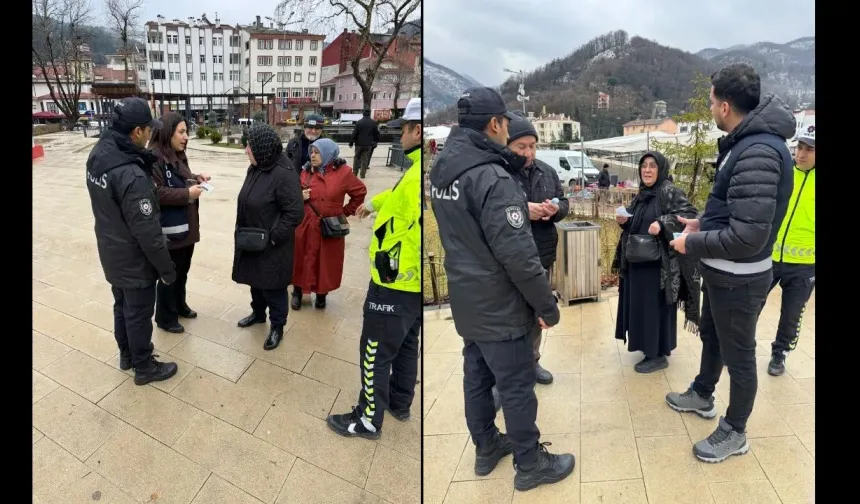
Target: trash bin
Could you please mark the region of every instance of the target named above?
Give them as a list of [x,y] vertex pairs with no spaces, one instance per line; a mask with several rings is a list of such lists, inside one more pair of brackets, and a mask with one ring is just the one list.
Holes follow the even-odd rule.
[[601,286],[601,282],[599,262],[600,254],[600,225],[585,221],[566,221],[555,224],[559,232],[559,242],[557,250],[557,259],[554,268],[554,283],[560,299],[564,304],[568,304],[572,301],[584,299],[599,299]]

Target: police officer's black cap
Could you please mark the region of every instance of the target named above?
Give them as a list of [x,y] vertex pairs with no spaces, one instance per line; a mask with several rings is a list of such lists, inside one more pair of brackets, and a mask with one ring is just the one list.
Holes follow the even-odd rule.
[[474,87],[466,90],[461,96],[457,104],[459,118],[479,116],[484,116],[488,117],[501,115],[511,120],[516,119],[516,115],[508,111],[501,95],[493,89],[488,87]]
[[148,103],[143,98],[135,97],[130,97],[123,99],[115,105],[114,112],[117,121],[130,128],[150,126],[153,129],[159,129],[163,127],[162,121],[153,118],[151,110]]

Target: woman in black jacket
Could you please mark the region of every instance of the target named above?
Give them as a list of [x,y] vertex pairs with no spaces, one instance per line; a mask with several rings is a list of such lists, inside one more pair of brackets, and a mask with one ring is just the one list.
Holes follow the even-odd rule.
[[681,233],[685,226],[678,222],[677,217],[695,218],[697,211],[687,199],[684,193],[668,180],[669,172],[668,161],[660,152],[648,152],[639,160],[640,191],[626,211],[633,217],[616,216],[623,230],[616,251],[613,267],[619,274],[619,296],[616,321],[616,338],[626,341],[630,352],[642,351],[645,358],[633,367],[638,373],[650,373],[668,367],[667,358],[677,345],[677,309],[685,311],[687,328],[696,331],[699,317],[700,293],[700,279],[694,260],[679,254],[667,245],[674,239],[674,233]]
[[243,328],[266,321],[266,309],[268,308],[271,327],[263,348],[269,350],[276,348],[282,339],[288,313],[287,288],[292,280],[295,229],[303,218],[302,192],[298,173],[283,152],[283,145],[278,135],[269,125],[256,123],[248,130],[248,143],[246,149],[251,165],[238,197],[236,228],[237,237],[252,230],[262,230],[266,240],[258,251],[238,239],[235,247],[232,277],[234,282],[251,286],[251,301],[252,313],[238,322],[238,326]]

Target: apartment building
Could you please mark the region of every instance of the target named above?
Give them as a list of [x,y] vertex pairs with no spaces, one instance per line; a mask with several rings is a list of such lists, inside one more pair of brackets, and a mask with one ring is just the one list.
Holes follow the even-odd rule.
[[[245,70],[243,87],[253,93],[275,94],[276,99],[272,110],[275,115],[275,122],[281,122],[311,113],[319,111],[322,58],[325,35],[312,34],[306,29],[299,31],[292,31],[276,27],[273,22],[264,27],[257,15],[254,25],[242,28]],[[259,109],[263,101],[258,98],[254,109]]]
[[[190,95],[191,111],[202,111],[211,109],[222,112],[227,112],[229,101],[227,97],[206,97],[201,95],[247,93],[247,78],[243,74],[248,70],[243,58],[243,37],[238,27],[221,23],[216,13],[214,24],[204,16],[200,19],[190,19],[186,22],[178,19],[169,21],[162,17],[153,22],[146,22],[146,49],[148,76],[148,86],[145,90],[168,99],[169,95]],[[177,99],[171,106],[181,111],[185,111],[185,101]],[[238,98],[235,103],[241,102]]]
[[[149,91],[148,83],[147,60],[145,54],[145,49],[141,47],[135,47],[131,49],[132,54],[128,59],[128,65],[130,74],[134,76],[134,81],[142,91]],[[105,67],[110,70],[123,72],[123,79],[118,80],[122,82],[124,79],[125,64],[123,55],[119,54],[105,55],[107,62]]]

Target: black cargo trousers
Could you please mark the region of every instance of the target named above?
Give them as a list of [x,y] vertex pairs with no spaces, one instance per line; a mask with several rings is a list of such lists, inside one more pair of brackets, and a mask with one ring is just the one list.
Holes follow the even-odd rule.
[[795,264],[780,262],[775,262],[773,268],[773,277],[768,294],[779,284],[782,290],[780,316],[775,340],[772,344],[772,354],[780,353],[786,354],[796,349],[800,334],[802,321],[806,305],[814,290],[815,282],[815,264]]
[[151,286],[140,289],[111,287],[114,300],[113,310],[114,320],[114,335],[121,353],[127,352],[131,355],[133,367],[137,368],[146,366],[152,354],[151,344],[153,328],[152,319],[155,310],[156,298],[156,285],[154,282]]
[[358,409],[371,422],[378,431],[382,428],[385,409],[397,412],[410,410],[414,397],[418,374],[419,340],[422,318],[422,294],[418,292],[406,292],[379,286],[371,280],[364,305],[363,324],[359,347],[361,390],[359,394]]
[[525,334],[515,339],[487,342],[464,339],[464,392],[466,421],[474,444],[484,446],[491,441],[498,431],[495,421],[496,413],[491,389],[495,385],[501,398],[507,433],[513,448],[514,462],[519,465],[530,464],[536,461],[540,433],[536,423],[538,403],[534,390],[536,383],[534,344],[533,335]]

